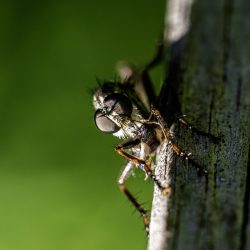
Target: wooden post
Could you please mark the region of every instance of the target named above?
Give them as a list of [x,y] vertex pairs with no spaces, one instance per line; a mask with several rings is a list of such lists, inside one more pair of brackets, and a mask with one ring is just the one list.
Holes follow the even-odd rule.
[[[200,249],[217,250],[245,250],[250,249],[250,157],[249,149],[250,135],[250,1],[244,0],[218,0],[214,1],[198,0],[192,5],[191,24],[189,31],[181,39],[170,44],[172,54],[167,67],[168,76],[166,82],[170,83],[178,93],[178,97],[182,112],[195,127],[221,137],[221,141],[215,144],[208,138],[191,133],[187,128],[176,126],[175,133],[178,143],[187,151],[192,153],[192,157],[201,165],[208,169],[208,178],[197,177],[195,170],[178,157],[174,157],[170,167],[175,170],[172,177],[173,190],[165,206],[165,222],[166,227],[164,233],[165,241],[160,247],[151,243],[158,239],[154,234],[150,237],[148,250],[161,250],[165,249],[192,250]],[[159,208],[153,202],[152,215]],[[155,192],[154,199],[159,199],[160,192]],[[170,177],[158,175],[163,181]],[[161,97],[164,101],[165,94],[163,90]],[[169,165],[164,172],[169,173]]]

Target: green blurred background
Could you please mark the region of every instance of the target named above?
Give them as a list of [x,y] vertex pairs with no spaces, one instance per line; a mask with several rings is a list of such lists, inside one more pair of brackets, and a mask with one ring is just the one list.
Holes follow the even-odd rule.
[[[0,5],[0,115],[1,119],[0,128],[0,250],[49,250],[136,249],[146,249],[146,239],[142,220],[117,187],[116,181],[124,161],[113,149],[118,140],[109,135],[103,134],[96,129],[93,120],[92,98],[88,90],[96,86],[96,77],[107,79],[114,78],[116,61],[124,59],[141,66],[153,55],[156,41],[163,27],[165,0],[157,1],[119,1],[75,0],[55,1],[1,0]],[[149,209],[153,183],[143,181],[145,175],[138,173],[136,179],[132,178],[127,183],[140,199]],[[161,78],[160,74],[155,73],[154,77],[159,85]]]

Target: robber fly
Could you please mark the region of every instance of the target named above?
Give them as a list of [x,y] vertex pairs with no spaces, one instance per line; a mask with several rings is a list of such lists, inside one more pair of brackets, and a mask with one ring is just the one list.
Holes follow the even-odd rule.
[[[95,110],[94,120],[97,128],[104,133],[109,133],[121,139],[125,139],[125,142],[115,147],[116,152],[128,160],[118,180],[118,184],[121,190],[135,207],[138,212],[142,215],[145,228],[148,233],[149,227],[149,218],[145,209],[137,200],[125,185],[125,181],[129,176],[134,167],[137,167],[146,173],[162,191],[163,195],[167,194],[172,189],[169,187],[164,187],[155,176],[151,164],[151,160],[159,145],[165,140],[171,145],[176,154],[190,161],[194,164],[198,171],[206,172],[197,165],[190,157],[191,154],[183,151],[181,147],[174,142],[173,137],[170,131],[170,126],[161,115],[158,109],[153,106],[156,101],[156,97],[148,74],[148,70],[155,65],[158,59],[153,60],[141,70],[139,70],[127,64],[122,67],[120,73],[121,77],[121,81],[106,81],[100,84],[99,88],[94,92],[93,99],[93,103]],[[192,125],[182,116],[177,117],[180,122],[192,129]]]

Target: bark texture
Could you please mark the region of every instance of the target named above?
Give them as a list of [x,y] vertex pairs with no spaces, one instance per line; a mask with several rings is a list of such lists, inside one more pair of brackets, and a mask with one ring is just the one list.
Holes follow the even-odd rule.
[[[244,0],[219,0],[213,1],[199,0],[194,3],[192,9],[190,30],[185,36],[171,45],[169,63],[166,70],[167,76],[160,97],[161,109],[167,119],[168,113],[163,104],[166,100],[167,93],[170,85],[178,94],[178,99],[182,112],[193,125],[201,130],[221,137],[220,143],[214,143],[208,138],[192,133],[186,128],[177,125],[175,132],[178,143],[187,151],[192,153],[192,157],[201,165],[206,167],[209,172],[208,178],[197,177],[196,172],[190,164],[186,164],[175,155],[170,167],[175,171],[172,177],[173,189],[166,206],[166,228],[165,243],[160,248],[148,246],[150,250],[172,249],[179,250],[212,249],[225,250],[245,250],[250,249],[250,155],[249,147],[250,137],[250,1]],[[155,192],[154,200],[161,194]],[[158,176],[163,180],[169,176]],[[152,215],[156,208],[153,203]],[[165,173],[169,172],[167,166]]]

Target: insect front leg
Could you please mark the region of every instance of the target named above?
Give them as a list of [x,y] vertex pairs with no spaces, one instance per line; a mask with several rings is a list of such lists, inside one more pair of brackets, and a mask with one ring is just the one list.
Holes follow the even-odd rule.
[[115,148],[116,152],[127,159],[136,165],[137,165],[146,172],[146,173],[154,182],[163,193],[163,194],[167,194],[170,190],[170,188],[168,187],[163,187],[159,181],[154,174],[151,168],[151,163],[150,161],[146,161],[128,153],[123,150],[126,149],[132,148],[132,147],[141,143],[139,139],[135,139],[137,140],[127,142],[119,145]]

